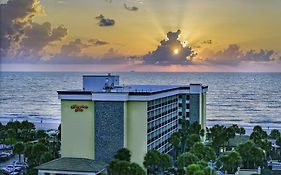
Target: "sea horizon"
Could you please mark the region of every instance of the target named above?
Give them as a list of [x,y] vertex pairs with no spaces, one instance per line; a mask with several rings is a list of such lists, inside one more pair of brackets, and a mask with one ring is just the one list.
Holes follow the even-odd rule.
[[[207,95],[207,126],[212,126],[216,124],[227,125],[236,124],[250,129],[256,125],[260,125],[265,128],[272,129],[281,129],[281,95],[278,90],[281,86],[281,73],[273,72],[187,72],[112,72],[112,74],[120,74],[120,84],[178,84],[201,83],[209,86],[209,91]],[[82,75],[87,74],[106,74],[109,72],[13,72],[1,72],[1,97],[0,102],[1,106],[0,115],[0,122],[6,122],[12,120],[28,120],[36,123],[41,126],[45,124],[47,128],[53,124],[60,124],[60,105],[57,96],[57,90],[81,89]],[[272,86],[265,86],[271,81]]]

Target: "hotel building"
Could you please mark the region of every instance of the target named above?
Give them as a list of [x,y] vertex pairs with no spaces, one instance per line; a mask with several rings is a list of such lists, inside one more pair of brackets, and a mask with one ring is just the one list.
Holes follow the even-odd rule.
[[119,75],[83,75],[83,90],[58,91],[58,96],[61,101],[61,125],[62,133],[61,152],[62,158],[76,158],[106,162],[109,162],[118,149],[125,147],[129,149],[132,155],[131,160],[142,165],[145,154],[150,150],[156,150],[167,153],[173,149],[168,141],[169,137],[181,128],[181,119],[186,117],[191,123],[198,122],[205,129],[206,117],[206,94],[209,88],[200,84],[180,85],[119,85]]

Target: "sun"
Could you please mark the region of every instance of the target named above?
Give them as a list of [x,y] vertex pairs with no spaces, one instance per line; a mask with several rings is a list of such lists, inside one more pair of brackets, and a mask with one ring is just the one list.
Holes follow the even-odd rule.
[[174,54],[178,54],[179,53],[179,49],[175,49],[173,50]]

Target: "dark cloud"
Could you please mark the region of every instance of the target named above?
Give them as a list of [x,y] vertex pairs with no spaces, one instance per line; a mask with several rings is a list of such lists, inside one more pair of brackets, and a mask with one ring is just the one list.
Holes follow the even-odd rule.
[[76,40],[71,41],[67,44],[62,45],[61,50],[62,51],[58,54],[61,56],[79,56],[80,52],[81,54],[81,49],[87,47],[87,45],[83,43],[82,43],[80,39],[76,39]]
[[236,44],[230,44],[226,49],[213,53],[209,53],[209,55],[205,60],[206,62],[214,64],[231,65],[236,65],[241,63],[242,62],[264,62],[279,61],[281,60],[278,55],[278,53],[273,50],[268,50],[260,49],[259,51],[253,50],[245,51],[245,52],[241,50],[240,46]]
[[10,50],[15,50],[18,46],[19,48],[19,44],[24,36],[25,29],[30,26],[30,22],[34,16],[39,14],[43,14],[44,12],[42,9],[38,0],[10,0],[5,4],[0,4],[0,11],[1,15],[0,26],[0,35],[1,49],[0,51],[2,56],[7,54]]
[[93,56],[87,55],[82,52],[83,49],[92,46],[96,46],[97,44],[95,43],[103,43],[105,42],[95,39],[91,39],[86,42],[83,42],[83,41],[79,39],[74,39],[76,40],[71,41],[68,43],[63,45],[60,52],[47,61],[47,63],[58,64],[120,64],[127,63],[128,59],[118,53],[118,51],[112,48],[109,48],[107,52],[104,54],[100,56]]
[[114,26],[115,24],[115,20],[114,19],[106,18],[101,14],[99,16],[95,17],[98,21],[99,20],[98,26],[99,25],[101,27]]
[[67,34],[67,29],[63,26],[59,26],[55,28],[52,29],[50,22],[46,22],[42,24],[35,23],[31,23],[31,28],[25,30],[25,36],[22,41],[21,43],[23,51],[27,54],[32,54],[34,55],[41,51],[43,48],[51,42],[57,41],[61,41]]
[[174,32],[168,32],[167,35],[167,39],[162,40],[156,50],[149,53],[143,56],[143,60],[145,64],[150,64],[167,65],[188,64],[192,61],[190,60],[197,54],[188,46],[184,46],[180,40],[179,39],[181,32],[179,29],[178,31]]
[[96,39],[90,39],[89,38],[88,43],[94,46],[100,46],[110,44],[108,42]]
[[42,52],[42,49],[50,43],[56,41],[61,41],[62,38],[67,35],[67,30],[64,26],[59,26],[55,28],[52,28],[51,23],[47,22],[40,24],[33,22],[33,17],[45,14],[39,0],[9,0],[4,4],[0,4],[1,14],[2,17],[0,21],[0,37],[1,47],[0,51],[2,56],[8,58],[13,57],[20,58],[20,57],[24,58],[28,57],[29,58],[33,56],[40,59],[41,57],[40,52]]
[[135,6],[130,6],[130,7],[125,4],[124,3],[124,8],[130,11],[137,11],[139,8]]

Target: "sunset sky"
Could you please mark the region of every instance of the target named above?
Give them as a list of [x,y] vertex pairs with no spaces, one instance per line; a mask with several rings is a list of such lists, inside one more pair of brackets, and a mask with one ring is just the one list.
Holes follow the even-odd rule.
[[194,72],[247,71],[281,71],[281,0],[275,0],[152,0],[30,0],[1,0],[1,33],[0,37],[1,49],[1,69],[5,71],[130,71],[189,71]]

